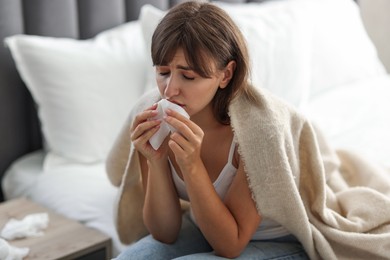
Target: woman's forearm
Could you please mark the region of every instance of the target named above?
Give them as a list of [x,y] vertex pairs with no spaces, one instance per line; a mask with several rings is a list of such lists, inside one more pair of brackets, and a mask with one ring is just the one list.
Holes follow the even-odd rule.
[[191,206],[197,223],[205,237],[213,248],[216,254],[226,257],[233,258],[239,255],[249,241],[249,236],[245,232],[241,232],[239,221],[235,218],[233,213],[228,208],[220,198],[216,192],[204,168],[196,171],[196,174],[186,174],[185,178],[187,189],[191,202]]
[[214,250],[216,254],[224,257],[233,258],[239,256],[249,241],[260,224],[261,218],[257,211],[246,179],[246,174],[240,166],[229,188],[222,201],[215,190],[213,184],[208,176],[206,169],[203,165],[184,174],[187,189],[191,202],[192,209],[196,220],[203,234]]
[[181,209],[179,201],[167,163],[161,164],[147,162],[149,167],[147,185],[145,197],[145,202],[143,212],[145,225],[154,238],[165,243],[173,243],[176,239],[181,227]]

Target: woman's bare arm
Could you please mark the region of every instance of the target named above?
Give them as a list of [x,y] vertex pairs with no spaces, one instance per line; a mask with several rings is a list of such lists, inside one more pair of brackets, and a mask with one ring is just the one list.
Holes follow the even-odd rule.
[[244,170],[242,161],[240,161],[239,167],[236,175],[223,201],[219,197],[206,173],[204,167],[195,172],[185,174],[185,180],[195,218],[202,232],[217,254],[226,257],[233,258],[238,256],[246,246],[261,222],[261,218],[253,201]]
[[141,170],[145,199],[143,209],[143,220],[145,225],[148,230],[156,239],[166,243],[171,243],[175,241],[181,226],[181,210],[179,201],[175,187],[174,187],[168,163],[168,148],[166,142],[160,148],[156,150],[150,145],[149,140],[159,129],[161,121],[153,119],[157,114],[157,104],[155,104],[136,115],[130,130],[132,143],[139,154],[139,158],[141,166]]
[[165,243],[173,243],[176,239],[180,230],[181,224],[181,209],[177,193],[173,183],[168,163],[167,161],[155,162],[149,162],[141,155],[140,157],[143,183],[145,194],[145,201],[143,211],[143,216],[145,225],[154,238]]

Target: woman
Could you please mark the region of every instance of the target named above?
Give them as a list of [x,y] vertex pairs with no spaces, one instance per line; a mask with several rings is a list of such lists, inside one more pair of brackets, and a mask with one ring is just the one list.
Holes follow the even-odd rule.
[[[390,188],[388,176],[356,154],[332,150],[319,131],[294,109],[264,90],[258,91],[248,84],[248,55],[242,35],[227,14],[212,4],[189,2],[173,8],[161,21],[154,33],[152,41],[152,58],[155,66],[158,90],[144,96],[134,108],[107,161],[108,176],[114,185],[120,186],[116,214],[116,227],[121,241],[131,245],[117,259],[153,259],[238,257],[244,259],[308,259],[366,259],[388,259],[390,244]],[[190,119],[174,111],[167,111],[167,117],[156,121],[156,104],[162,97],[185,109]],[[166,138],[161,147],[154,151],[148,140],[166,123],[177,130]],[[190,203],[190,211],[182,216],[181,198]]]
[[[231,258],[237,257],[259,259],[271,257],[275,259],[289,256],[298,259],[307,259],[306,254],[298,241],[284,228],[272,220],[261,218],[261,208],[257,210],[247,179],[243,161],[238,152],[240,144],[235,141],[229,115],[229,107],[231,100],[238,96],[245,96],[255,107],[259,101],[248,83],[249,64],[247,51],[243,37],[228,15],[213,4],[194,2],[186,2],[171,9],[156,28],[152,40],[152,57],[156,72],[156,77],[159,93],[161,97],[184,108],[189,115],[189,119],[172,110],[167,110],[167,117],[162,120],[152,120],[157,114],[156,103],[136,115],[131,128],[131,141],[139,155],[145,199],[143,207],[143,221],[150,235],[131,246],[117,258],[120,259],[171,259],[183,256],[201,258],[216,256]],[[156,150],[151,147],[149,140],[159,129],[163,120],[178,130],[166,138],[162,146]],[[190,214],[182,216],[180,198],[190,202]]]

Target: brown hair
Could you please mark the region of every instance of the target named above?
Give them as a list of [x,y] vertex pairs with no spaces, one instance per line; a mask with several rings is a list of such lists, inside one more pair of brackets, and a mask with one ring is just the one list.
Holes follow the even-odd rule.
[[247,47],[243,36],[238,28],[226,12],[213,4],[190,1],[178,5],[172,8],[160,22],[153,34],[151,50],[152,55],[153,65],[166,65],[172,60],[173,56],[179,48],[183,49],[187,61],[191,68],[202,77],[210,77],[214,72],[210,63],[210,58],[214,61],[217,69],[223,69],[233,59],[236,63],[234,74],[227,87],[223,89],[219,88],[213,100],[213,109],[216,119],[223,124],[230,124],[230,119],[228,112],[228,107],[232,99],[239,94],[244,93],[248,96],[250,101],[254,99],[248,84],[249,70],[249,61]]

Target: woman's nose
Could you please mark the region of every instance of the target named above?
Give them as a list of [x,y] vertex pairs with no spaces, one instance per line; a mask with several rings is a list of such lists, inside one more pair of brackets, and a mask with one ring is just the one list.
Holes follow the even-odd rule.
[[166,87],[164,93],[166,98],[168,99],[179,94],[179,87],[178,82],[172,74],[168,79],[167,82]]

